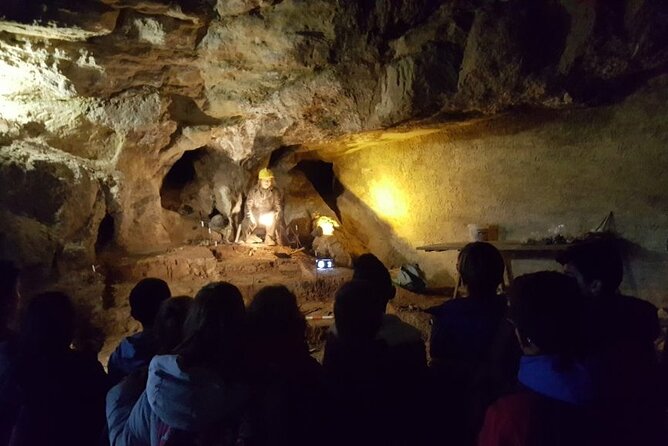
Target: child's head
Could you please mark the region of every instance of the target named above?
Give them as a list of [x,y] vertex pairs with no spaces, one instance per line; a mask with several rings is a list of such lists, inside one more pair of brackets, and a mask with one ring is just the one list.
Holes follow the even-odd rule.
[[154,322],[153,331],[158,347],[158,354],[167,354],[172,352],[183,339],[183,325],[193,301],[193,299],[187,296],[177,296],[168,299],[162,302]]
[[579,292],[576,281],[560,272],[544,271],[531,274],[526,274],[515,279],[509,291],[510,311],[510,317],[515,325],[519,341],[526,354],[554,354],[569,355],[575,353],[581,343],[581,326],[582,302],[579,296]]
[[238,287],[226,282],[215,282],[204,286],[197,294],[191,305],[183,325],[183,341],[175,350],[180,356],[183,365],[187,367],[194,366],[210,366],[218,368],[222,371],[237,366],[243,350],[243,337],[246,320],[244,301]]
[[169,287],[165,281],[157,278],[146,278],[137,283],[130,293],[129,300],[132,317],[138,321],[146,328],[151,327],[153,324],[161,303],[165,300],[170,298],[171,294]]
[[396,292],[389,271],[379,259],[374,254],[366,253],[357,258],[354,264],[354,272],[353,279],[358,280],[364,280],[372,283],[380,294],[380,298],[386,303],[393,299]]
[[281,285],[264,287],[255,295],[248,308],[248,321],[250,329],[256,337],[269,339],[278,338],[300,342],[304,340],[306,329],[306,321],[299,309],[296,297],[289,289]]
[[46,292],[37,295],[30,299],[25,310],[21,326],[20,338],[21,342],[21,349],[27,356],[56,354],[60,354],[68,350],[73,340],[76,324],[74,307],[69,296],[60,292]]
[[379,291],[373,282],[362,280],[353,280],[342,285],[336,293],[334,307],[335,323],[340,338],[352,341],[365,341],[372,340],[376,335],[381,325],[384,312],[384,305],[379,296]]
[[497,288],[503,281],[503,275],[505,267],[503,259],[500,253],[493,245],[483,242],[474,242],[466,245],[460,252],[458,259],[457,267],[463,282],[467,287],[470,293],[475,294],[491,294],[495,293]]
[[583,295],[593,297],[609,295],[617,291],[623,279],[623,261],[619,251],[612,241],[604,240],[596,240],[575,244],[559,256],[557,260],[564,266],[564,272],[574,278],[577,282]]

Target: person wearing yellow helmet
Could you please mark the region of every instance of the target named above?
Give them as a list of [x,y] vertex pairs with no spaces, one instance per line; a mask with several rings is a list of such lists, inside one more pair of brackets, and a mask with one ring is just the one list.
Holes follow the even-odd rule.
[[260,182],[263,186],[265,188],[269,188],[271,184],[269,183],[274,181],[274,177],[273,173],[270,169],[266,168],[264,168],[259,171],[258,178]]
[[245,207],[245,217],[241,226],[241,230],[244,242],[253,242],[254,231],[260,227],[265,228],[265,244],[271,246],[281,241],[278,232],[282,209],[282,195],[279,189],[275,186],[273,173],[269,168],[264,168],[259,171],[257,184],[252,187],[247,196]]

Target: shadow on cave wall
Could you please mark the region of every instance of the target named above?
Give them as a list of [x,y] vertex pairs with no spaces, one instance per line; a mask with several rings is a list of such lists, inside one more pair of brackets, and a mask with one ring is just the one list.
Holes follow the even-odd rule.
[[[367,246],[369,251],[377,256],[390,268],[395,268],[408,263],[419,263],[427,274],[430,285],[437,285],[431,290],[438,294],[444,290],[443,286],[453,284],[456,280],[442,267],[441,260],[427,254],[417,251],[414,246],[397,234],[392,226],[380,217],[376,212],[357,196],[349,190],[345,190],[339,197],[337,201],[342,213],[341,222],[345,229]],[[413,212],[420,212],[416,208]]]
[[[344,237],[352,242],[353,246],[360,247],[365,251],[374,253],[390,268],[398,267],[404,264],[418,262],[424,267],[428,274],[430,282],[438,287],[442,287],[454,283],[454,279],[442,265],[442,259],[416,251],[414,246],[397,234],[391,224],[383,219],[365,202],[343,185],[336,176],[334,163],[316,159],[310,158],[298,160],[293,170],[303,173],[328,207],[334,212],[341,223]],[[442,289],[434,288],[436,292]],[[419,212],[419,208],[412,211]]]
[[302,172],[307,178],[327,205],[336,215],[339,220],[341,220],[341,213],[338,207],[337,199],[345,190],[343,186],[335,175],[333,168],[333,164],[320,160],[303,160],[298,162],[294,169]]
[[342,225],[342,229],[347,237],[355,240],[368,251],[374,253],[389,267],[397,267],[410,262],[426,262],[430,273],[430,280],[434,283],[441,285],[454,283],[454,279],[437,263],[441,260],[430,258],[417,252],[413,246],[405,240],[398,236],[391,225],[376,214],[374,210],[353,193],[345,188],[335,175],[334,164],[317,159],[303,159],[298,162],[293,169],[303,173],[326,204],[336,215]]

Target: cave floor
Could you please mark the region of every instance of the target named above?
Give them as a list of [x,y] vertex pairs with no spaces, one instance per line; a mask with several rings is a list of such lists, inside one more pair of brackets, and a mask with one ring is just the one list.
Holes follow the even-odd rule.
[[[277,284],[285,285],[295,293],[302,312],[310,318],[308,336],[310,345],[315,357],[320,358],[327,328],[334,322],[330,319],[319,319],[332,314],[333,297],[337,288],[352,277],[352,269],[338,267],[328,271],[316,271],[314,258],[303,251],[296,251],[286,247],[268,247],[261,245],[224,245],[192,245],[178,246],[162,252],[138,256],[130,256],[109,253],[99,258],[93,272],[93,267],[67,272],[52,287],[68,292],[75,300],[85,320],[90,322],[89,333],[82,333],[82,337],[90,337],[97,333],[105,339],[99,359],[105,364],[110,354],[123,337],[141,330],[139,324],[131,318],[128,302],[129,293],[136,282],[146,277],[159,277],[168,283],[174,296],[181,295],[194,296],[203,285],[215,281],[228,281],[239,287],[247,303],[258,290],[265,286]],[[421,329],[427,339],[429,332],[429,316],[422,311],[443,301],[444,297],[420,295],[398,288],[397,295],[387,310]]]

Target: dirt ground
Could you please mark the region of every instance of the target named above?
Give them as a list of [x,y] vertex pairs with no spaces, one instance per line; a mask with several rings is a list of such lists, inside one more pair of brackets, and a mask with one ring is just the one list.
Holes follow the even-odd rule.
[[[85,324],[79,336],[86,342],[103,343],[99,357],[103,365],[123,337],[140,330],[140,325],[130,317],[128,298],[130,290],[141,278],[158,277],[168,282],[173,295],[194,296],[203,285],[215,281],[228,281],[239,287],[247,303],[261,287],[282,283],[296,294],[301,309],[309,321],[308,339],[314,356],[320,360],[326,332],[333,320],[319,318],[332,315],[333,298],[337,288],[352,277],[352,270],[338,267],[328,271],[316,271],[314,258],[303,252],[294,252],[290,248],[240,245],[197,246],[187,245],[173,248],[163,252],[142,256],[124,256],[110,253],[89,269],[67,272],[48,288],[65,291],[73,297]],[[419,328],[427,341],[429,333],[429,317],[423,310],[443,302],[444,296],[420,295],[399,288],[395,298],[388,307],[388,311]]]

